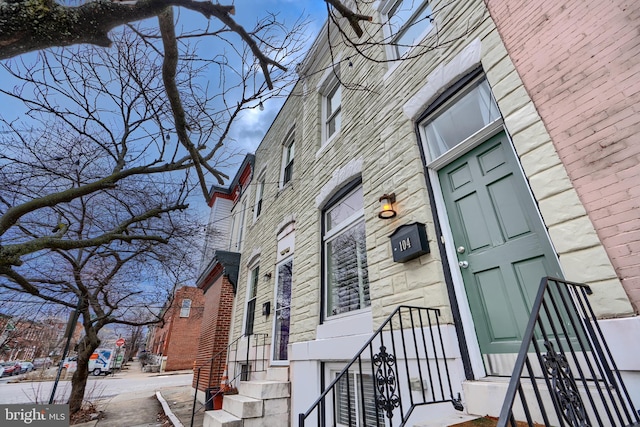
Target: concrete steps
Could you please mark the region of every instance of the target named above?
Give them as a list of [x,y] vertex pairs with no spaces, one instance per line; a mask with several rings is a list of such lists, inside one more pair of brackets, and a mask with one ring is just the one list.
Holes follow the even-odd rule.
[[241,382],[238,388],[239,394],[257,399],[265,400],[286,397],[290,397],[290,387],[289,382],[263,380],[258,381],[251,381]]
[[225,395],[223,399],[223,405],[221,410],[207,411],[204,415],[203,427],[284,427],[289,426],[290,406],[290,384],[288,380],[288,367],[279,367],[268,369],[260,379],[253,379],[249,381],[241,381],[238,387],[238,395]]

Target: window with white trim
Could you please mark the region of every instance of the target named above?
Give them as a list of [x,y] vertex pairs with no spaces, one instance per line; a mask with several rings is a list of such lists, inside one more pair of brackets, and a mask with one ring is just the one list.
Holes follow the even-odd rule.
[[255,319],[256,303],[257,297],[257,290],[259,278],[259,266],[252,269],[250,274],[247,292],[247,300],[245,312],[245,335],[249,336],[253,334],[254,325]]
[[390,52],[391,59],[399,59],[422,40],[433,27],[432,9],[428,1],[420,0],[389,0],[381,7],[381,12],[385,18],[386,22],[384,26],[385,37],[390,47]]
[[[335,418],[338,426],[354,426],[358,427],[375,426],[385,426],[384,414],[382,409],[376,409],[376,392],[374,389],[374,383],[372,375],[368,374],[361,374],[357,372],[350,373],[344,376],[336,383]],[[334,378],[339,374],[335,373]]]
[[180,315],[178,315],[182,318],[185,317],[189,317],[190,313],[191,305],[191,300],[189,299],[183,299],[181,304]]
[[365,230],[362,185],[358,186],[327,207],[323,213],[323,240],[325,275],[325,297],[326,317],[337,315],[365,308],[370,306],[369,285],[365,236]]
[[282,164],[281,179],[281,188],[285,186],[292,178],[294,161],[295,149],[295,144],[294,131],[292,130],[286,140],[283,146]]
[[340,82],[341,68],[341,55],[337,55],[332,66],[326,70],[317,86],[317,90],[321,98],[321,145],[323,146],[334,137],[340,133],[342,118],[341,108],[342,102],[342,87]]
[[469,85],[454,98],[448,102],[433,115],[422,127],[426,140],[426,151],[429,161],[435,160],[490,124],[501,118],[501,115],[486,79],[482,78]]
[[327,140],[340,131],[341,125],[341,86],[339,82],[336,82],[327,93],[324,97],[324,112],[325,140]]
[[262,211],[263,205],[263,199],[265,183],[265,178],[261,177],[258,182],[256,189],[256,193],[254,209],[254,221],[259,217]]
[[234,250],[237,252],[241,252],[242,248],[243,237],[245,224],[245,215],[247,208],[247,200],[243,200],[240,208],[240,212],[238,212],[239,221],[237,225],[237,229],[235,246]]

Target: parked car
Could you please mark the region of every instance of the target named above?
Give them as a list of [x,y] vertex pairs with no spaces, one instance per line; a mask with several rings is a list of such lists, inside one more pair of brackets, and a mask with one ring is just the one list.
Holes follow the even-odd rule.
[[26,361],[21,361],[23,362],[19,362],[21,367],[20,373],[26,373],[34,370],[36,368],[35,367],[32,362]]
[[16,375],[20,373],[20,365],[15,362],[3,362],[2,365],[4,369],[2,376],[9,376]]
[[0,377],[4,376],[4,366],[2,366],[1,362],[0,364]]
[[33,364],[36,369],[42,368],[46,369],[52,366],[52,359],[48,357],[44,357],[46,358],[37,358],[33,360]]

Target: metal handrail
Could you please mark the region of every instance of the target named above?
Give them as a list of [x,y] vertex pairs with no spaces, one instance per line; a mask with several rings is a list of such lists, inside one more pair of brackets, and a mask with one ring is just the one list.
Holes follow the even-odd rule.
[[[205,400],[200,408],[196,411],[197,395],[200,385],[200,375],[203,368],[209,367],[209,380],[206,389],[211,389],[211,381],[214,377],[214,372],[225,372],[229,356],[234,351],[236,355],[236,361],[244,362],[244,366],[250,367],[249,362],[263,361],[260,370],[255,363],[253,368],[246,371],[234,371],[234,375],[231,380],[227,380],[227,384],[236,387],[238,379],[242,380],[244,374],[250,377],[251,373],[266,371],[266,356],[265,351],[268,334],[264,333],[247,335],[241,335],[228,344],[227,347],[206,360],[204,364],[196,368],[196,382],[191,419],[191,427],[193,427],[194,419],[196,413],[204,408],[215,399],[215,397],[227,391],[222,386],[207,398],[205,395]],[[237,358],[239,345],[245,338],[247,342],[245,358],[241,360]],[[255,358],[250,358],[250,351],[252,347],[256,349]],[[262,347],[262,357],[258,359],[258,347]],[[253,338],[255,345],[251,347],[251,342]],[[214,371],[214,365],[216,365],[216,369]],[[225,369],[221,369],[224,365]]]
[[[517,426],[516,419],[526,420],[528,426],[543,424],[547,426],[634,426],[640,424],[640,419],[612,356],[588,299],[592,291],[588,285],[545,276],[541,281],[532,309],[498,421],[498,427]],[[516,396],[521,399],[514,415]],[[523,383],[529,387],[526,391]]]
[[[355,425],[354,417],[360,417],[366,427],[393,427],[394,416],[399,416],[401,426],[407,421],[415,407],[436,403],[451,402],[458,411],[463,409],[459,396],[454,398],[439,320],[440,313],[438,309],[402,305],[396,308],[358,352],[322,393],[306,412],[298,415],[299,427],[304,427],[306,419],[315,411],[318,426],[337,425],[339,406],[346,409],[346,425]],[[335,391],[339,386],[342,390],[346,385],[346,402],[340,401]],[[410,382],[415,382],[420,385],[420,390],[412,390]],[[373,400],[367,400],[366,394],[373,392]],[[367,414],[367,402],[372,406]],[[328,422],[327,415],[333,415]]]

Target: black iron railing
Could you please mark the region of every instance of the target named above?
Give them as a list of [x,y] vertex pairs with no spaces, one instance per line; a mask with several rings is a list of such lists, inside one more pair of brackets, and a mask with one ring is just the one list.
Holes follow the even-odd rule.
[[320,427],[342,425],[368,427],[384,427],[403,426],[417,406],[438,403],[451,402],[458,411],[463,409],[459,397],[454,397],[446,357],[444,340],[439,321],[440,311],[436,309],[405,306],[399,306],[384,322],[353,359],[335,377],[307,412],[298,415],[299,427],[304,427],[306,421]]
[[[215,400],[231,389],[237,388],[239,381],[245,381],[250,379],[252,373],[266,371],[267,365],[266,342],[268,334],[253,334],[251,335],[242,335],[231,342],[225,349],[220,351],[210,358],[203,364],[195,369],[196,381],[196,390],[193,401],[191,421],[191,427],[193,427],[195,414],[199,411],[213,409]],[[197,393],[201,386],[201,374],[203,370],[208,374],[208,381],[205,387],[205,397],[204,402],[197,410]],[[227,366],[232,358],[234,362],[234,366]]]
[[530,426],[640,426],[640,419],[610,352],[587,296],[593,293],[587,285],[569,282],[561,279],[548,277],[542,279],[532,310],[498,422],[499,427],[516,426],[516,419]]

